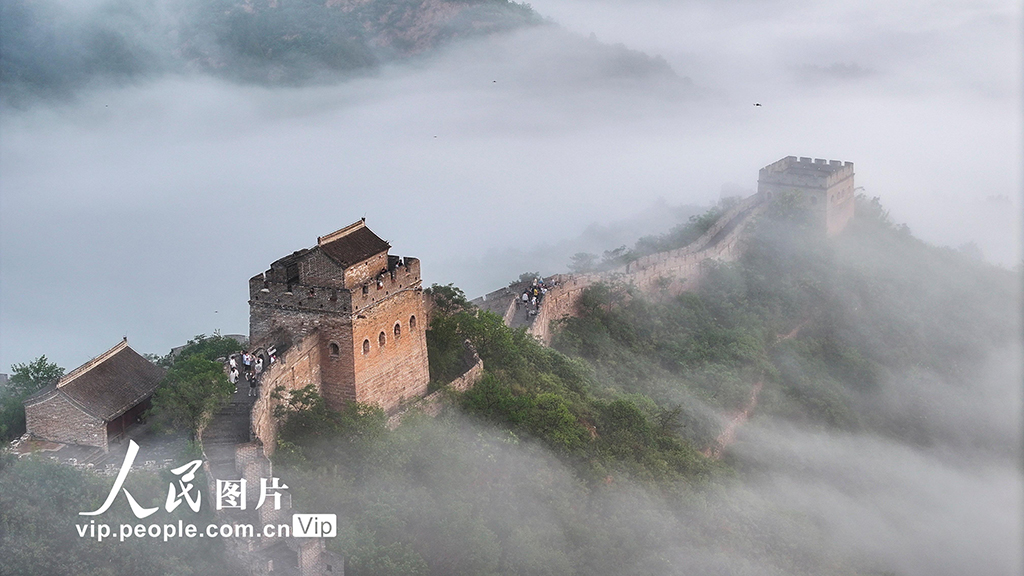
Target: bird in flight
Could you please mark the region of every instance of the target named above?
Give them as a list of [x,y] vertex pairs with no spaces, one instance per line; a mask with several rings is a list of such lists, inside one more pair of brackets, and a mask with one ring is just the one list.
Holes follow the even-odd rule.
[[762,107],[761,103],[757,102],[755,102],[754,105],[756,107]]

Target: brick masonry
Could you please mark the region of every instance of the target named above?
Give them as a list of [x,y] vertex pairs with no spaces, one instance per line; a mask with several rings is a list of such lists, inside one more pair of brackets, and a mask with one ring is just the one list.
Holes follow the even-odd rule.
[[107,429],[106,421],[90,415],[62,395],[54,392],[38,400],[25,406],[26,420],[26,428],[35,436],[57,442],[99,447],[105,450],[108,448]]
[[758,183],[758,196],[767,201],[781,194],[795,193],[809,210],[815,213],[825,235],[829,237],[834,236],[842,231],[854,215],[855,195],[853,162],[789,156],[760,169]]
[[725,212],[700,238],[685,247],[670,251],[649,255],[612,270],[599,273],[554,275],[547,280],[556,285],[547,292],[529,332],[544,343],[549,343],[552,336],[551,322],[575,314],[578,301],[587,287],[598,282],[622,281],[636,286],[645,293],[661,296],[671,296],[696,287],[702,277],[708,260],[730,261],[740,256],[742,231],[765,206],[756,194]]
[[[362,254],[362,260],[344,266],[330,257],[320,238],[316,247],[299,251],[273,263],[269,270],[250,279],[250,341],[252,348],[277,349],[282,362],[267,370],[253,416],[254,431],[272,453],[276,431],[272,416],[274,401],[265,395],[279,386],[291,391],[313,383],[332,409],[340,409],[348,400],[376,404],[391,413],[405,402],[425,396],[429,379],[425,332],[428,325],[420,274],[420,260],[389,255],[386,243],[374,237],[373,248],[382,247],[378,253]],[[325,237],[337,254],[338,245],[347,241],[348,230],[360,231],[362,242],[372,235],[360,222]],[[356,253],[362,246],[354,243],[343,248]]]
[[[825,236],[834,236],[842,231],[854,215],[854,180],[853,163],[788,156],[760,170],[758,192],[725,212],[702,236],[687,246],[675,250],[649,255],[612,270],[600,273],[555,275],[547,280],[557,285],[548,291],[529,332],[545,343],[551,342],[551,322],[575,314],[577,304],[586,287],[598,282],[621,281],[634,285],[649,295],[668,296],[695,289],[704,275],[709,261],[731,261],[739,258],[743,248],[742,239],[745,229],[773,199],[786,192],[797,192],[807,208],[815,214]],[[498,295],[499,291],[486,296],[484,302]]]

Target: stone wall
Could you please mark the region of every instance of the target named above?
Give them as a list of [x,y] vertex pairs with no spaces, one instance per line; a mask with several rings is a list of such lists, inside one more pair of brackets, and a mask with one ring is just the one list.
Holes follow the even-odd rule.
[[351,302],[353,313],[358,314],[364,309],[388,298],[393,294],[407,290],[420,287],[421,283],[419,259],[406,256],[389,271],[379,276],[372,277],[357,286],[353,286],[351,290]]
[[388,260],[389,256],[386,251],[373,256],[346,269],[344,273],[344,286],[349,289],[354,291],[359,286],[365,283],[370,282],[379,274],[383,271],[386,272],[389,264]]
[[826,235],[831,238],[842,231],[853,217],[855,209],[855,189],[852,174],[849,178],[836,183],[826,191]]
[[737,259],[742,249],[741,240],[744,229],[764,207],[759,196],[753,195],[727,211],[699,238],[685,247],[642,257],[623,266],[602,273],[554,275],[546,281],[555,284],[546,294],[529,332],[547,345],[552,337],[551,323],[564,317],[574,315],[580,298],[586,288],[594,283],[620,281],[634,285],[650,296],[671,296],[696,288],[706,269],[706,263],[710,260],[729,261]]
[[107,450],[107,427],[104,421],[88,414],[70,401],[63,395],[55,391],[36,401],[26,403],[25,407],[27,432],[36,437],[56,442],[98,447]]
[[411,410],[416,409],[432,417],[440,414],[443,407],[446,395],[449,391],[464,392],[470,389],[479,381],[483,374],[484,364],[468,340],[464,344],[466,352],[465,360],[467,368],[462,374],[450,382],[442,389],[434,392],[424,397],[417,402],[403,406],[388,418],[387,426],[392,429],[396,428],[401,422],[402,418]]
[[[289,393],[313,383],[321,394],[320,358],[321,352],[320,339],[317,334],[312,334],[291,347],[279,357],[279,361],[264,370],[259,390],[259,395],[251,411],[251,422],[253,434],[263,444],[265,453],[269,458],[276,449],[277,427],[278,423],[274,415],[274,407],[285,403]],[[279,386],[283,388],[282,399],[276,399],[271,396]]]
[[484,295],[470,302],[479,308],[496,314],[502,317],[506,325],[510,325],[517,310],[517,300],[522,291],[525,287],[525,283],[517,291],[510,287],[505,287]]
[[854,215],[854,164],[850,162],[789,156],[760,169],[758,183],[758,196],[765,200],[790,192],[797,192],[806,208],[814,214],[820,228],[826,236],[831,237],[841,232]]
[[[282,352],[315,335],[320,363],[315,382],[330,408],[339,409],[348,401],[376,403],[389,411],[408,399],[424,396],[429,379],[424,331],[428,325],[421,287],[419,260],[411,257],[401,258],[381,253],[348,269],[342,269],[318,250],[299,252],[272,265],[271,269],[250,279],[250,341],[253,348],[275,348]],[[282,271],[292,266],[298,268],[298,281],[287,282],[289,273]]]
[[320,250],[315,248],[298,261],[299,284],[309,286],[316,286],[336,288],[347,288],[344,278],[344,269]]
[[386,411],[391,411],[404,402],[425,395],[429,381],[429,374],[425,333],[426,326],[420,321],[425,317],[422,292],[417,285],[411,288],[407,287],[368,307],[362,308],[352,322],[352,351],[354,362],[356,401],[379,404]]
[[316,330],[325,322],[340,325],[348,324],[353,304],[349,290],[322,286],[287,285],[287,283],[265,280],[265,274],[259,274],[249,280],[250,302],[250,346],[255,347],[280,347],[290,345]]

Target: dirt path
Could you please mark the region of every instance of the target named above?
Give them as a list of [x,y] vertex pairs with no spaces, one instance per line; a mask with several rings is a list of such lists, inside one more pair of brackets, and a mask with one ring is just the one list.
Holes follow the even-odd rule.
[[715,460],[719,460],[725,448],[734,442],[738,428],[747,421],[757,405],[758,397],[763,385],[763,377],[758,382],[754,384],[749,400],[743,410],[733,415],[726,426],[713,443],[702,451],[704,455]]
[[[753,386],[749,400],[741,411],[732,415],[729,419],[728,424],[711,445],[701,451],[705,456],[715,460],[721,459],[723,453],[726,448],[735,442],[737,431],[749,418],[757,406],[758,398],[764,384],[763,375]],[[782,342],[796,337],[809,320],[803,320],[788,333],[783,335],[778,335],[778,342]]]

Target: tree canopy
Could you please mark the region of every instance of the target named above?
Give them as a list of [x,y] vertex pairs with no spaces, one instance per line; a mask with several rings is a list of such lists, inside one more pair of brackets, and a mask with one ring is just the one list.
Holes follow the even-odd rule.
[[16,438],[24,433],[26,429],[23,401],[30,395],[47,385],[58,380],[64,373],[64,369],[56,364],[51,362],[43,355],[27,364],[12,364],[12,377],[8,381],[7,389],[0,389],[0,440],[10,440]]
[[151,414],[159,421],[188,429],[193,437],[215,411],[232,395],[234,388],[224,373],[222,364],[194,355],[175,362],[168,372],[153,396]]
[[27,364],[12,364],[12,374],[8,382],[8,386],[20,392],[30,394],[59,379],[64,373],[64,369],[56,364],[48,361],[45,354]]

